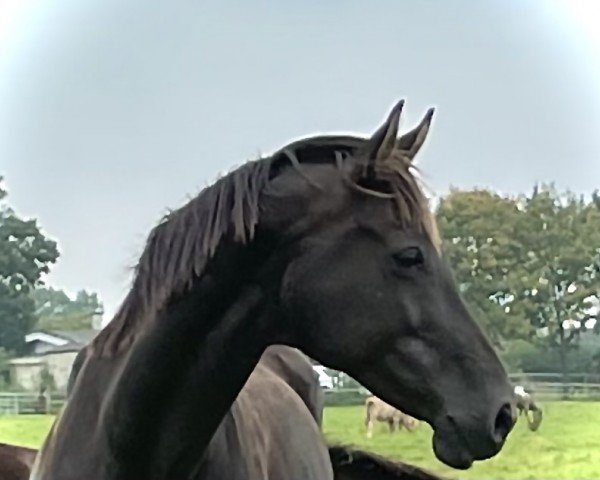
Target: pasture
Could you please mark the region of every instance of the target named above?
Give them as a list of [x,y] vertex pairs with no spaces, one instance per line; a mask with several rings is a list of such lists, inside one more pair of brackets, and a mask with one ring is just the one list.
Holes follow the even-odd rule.
[[492,459],[477,463],[469,471],[461,472],[448,468],[435,459],[431,446],[431,429],[424,423],[414,434],[404,431],[390,435],[386,425],[379,423],[375,428],[372,440],[365,437],[364,410],[362,406],[326,408],[324,419],[324,428],[327,438],[332,442],[349,443],[391,457],[426,468],[437,473],[453,478],[492,479],[549,479],[600,478],[600,402],[553,402],[543,404],[544,419],[538,432],[529,432],[524,419],[519,420],[501,453]]
[[[452,478],[491,479],[587,479],[600,478],[600,403],[588,402],[553,402],[544,404],[544,420],[538,432],[529,432],[523,419],[518,422],[503,451],[495,458],[478,464],[466,472],[460,472],[446,467],[436,460],[431,450],[431,430],[424,424],[414,433],[402,432],[390,435],[385,425],[377,423],[372,440],[365,437],[363,406],[339,407],[329,407],[325,410],[324,423],[325,434],[330,441],[351,444],[417,465]],[[35,415],[23,416],[0,416],[0,441],[35,447],[39,447],[52,423],[52,417]]]

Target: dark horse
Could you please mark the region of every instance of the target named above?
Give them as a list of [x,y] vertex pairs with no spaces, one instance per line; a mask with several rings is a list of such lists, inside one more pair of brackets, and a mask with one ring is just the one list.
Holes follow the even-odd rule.
[[[305,458],[314,459],[314,449],[324,449],[318,428],[321,424],[324,396],[310,362],[300,351],[289,347],[275,345],[266,349],[259,362],[213,437],[194,477],[199,479],[246,478],[276,478],[283,465],[293,463],[296,468],[301,468]],[[333,446],[328,449],[335,480],[350,480],[357,477],[363,480],[441,480],[434,475],[411,466],[343,446]],[[0,480],[28,480],[37,451],[33,449],[0,443]],[[292,434],[305,443],[281,450],[277,448]],[[90,352],[85,348],[81,351],[71,376],[76,377],[81,361]],[[276,447],[274,456],[268,444]],[[268,443],[256,440],[268,437]],[[305,434],[298,433],[298,428],[304,429]]]
[[[279,478],[287,472],[288,465],[294,465],[294,469],[313,470],[315,458],[321,458],[323,462],[319,467],[322,472],[330,461],[335,480],[351,480],[355,478],[366,480],[442,480],[438,477],[418,468],[345,446],[337,445],[325,448],[320,432],[324,401],[323,391],[308,359],[296,349],[275,344],[266,349],[254,370],[214,435],[193,478],[215,480],[223,479]],[[4,480],[18,466],[19,475],[15,480],[26,480],[35,455],[34,450],[5,446],[14,450],[14,457],[8,455],[5,462],[0,461],[0,480]],[[77,357],[69,383],[69,391],[85,357],[90,353],[88,348],[84,348]],[[22,462],[20,457],[26,449],[28,454],[27,462]]]
[[375,454],[358,450],[345,446],[330,446],[329,451],[334,471],[334,480],[443,480],[443,478],[414,466],[400,462],[390,460]]
[[30,470],[34,462],[37,452],[33,449],[4,443],[0,443],[0,480],[26,480],[29,478]]
[[[374,454],[357,450],[344,446],[331,446],[329,450],[335,480],[443,480],[442,478],[413,466],[398,462],[394,462]],[[37,450],[0,443],[0,480],[28,480]],[[233,477],[224,475],[227,470],[219,471],[215,469],[216,474],[215,479],[230,478],[252,478],[250,477]],[[224,454],[220,458],[225,459]]]
[[[112,322],[96,337],[76,379],[69,400],[44,443],[32,479],[187,479],[194,473],[217,428],[269,344],[283,344],[297,347],[326,366],[347,372],[390,405],[433,425],[433,448],[439,460],[458,468],[468,468],[474,461],[496,455],[515,422],[513,391],[497,355],[465,308],[442,255],[434,220],[411,164],[424,141],[434,112],[430,111],[418,127],[397,139],[401,101],[370,139],[342,136],[309,138],[289,145],[271,156],[243,165],[201,192],[193,201],[169,215],[152,231],[138,265],[131,290]],[[319,478],[309,476],[290,465],[286,478]]]
[[331,478],[313,476],[330,470],[336,480],[350,480],[356,478],[364,480],[442,480],[433,474],[409,465],[389,460],[374,454],[339,445],[325,447],[320,431],[324,399],[320,385],[307,358],[297,350],[282,346],[270,346],[265,352],[216,432],[193,478],[197,480],[291,478],[288,471],[305,472],[305,478]]

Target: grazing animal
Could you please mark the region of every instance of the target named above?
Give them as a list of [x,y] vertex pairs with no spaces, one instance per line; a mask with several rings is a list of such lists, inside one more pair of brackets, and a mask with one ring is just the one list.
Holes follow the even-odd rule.
[[[74,382],[69,401],[59,415],[42,448],[32,474],[32,480],[188,479],[196,470],[212,438],[268,345],[281,344],[297,347],[323,365],[346,372],[391,405],[432,425],[434,452],[440,460],[455,468],[467,468],[475,461],[497,454],[514,424],[512,388],[500,360],[463,303],[443,255],[433,216],[411,164],[426,139],[433,113],[431,109],[416,128],[398,137],[398,125],[403,102],[398,103],[380,128],[369,138],[324,135],[294,142],[266,158],[247,163],[217,181],[182,208],[169,214],[151,233],[136,270],[131,289],[115,317],[94,340]],[[321,472],[301,470],[287,464],[286,478],[330,478],[331,466]],[[321,465],[320,456],[305,463]]]
[[30,475],[30,471],[36,456],[38,450],[4,443],[0,443],[0,480],[28,480]]
[[523,386],[518,385],[513,389],[516,397],[516,406],[519,412],[519,416],[524,415],[528,424],[528,428],[532,431],[537,431],[537,430],[541,424],[543,416],[543,411],[539,405],[534,400],[530,393],[526,392]]
[[367,437],[371,438],[375,421],[384,422],[388,424],[390,432],[401,429],[403,426],[409,431],[414,431],[419,425],[419,421],[413,417],[404,413],[388,404],[382,400],[374,396],[368,396],[365,401],[365,423],[367,430]]

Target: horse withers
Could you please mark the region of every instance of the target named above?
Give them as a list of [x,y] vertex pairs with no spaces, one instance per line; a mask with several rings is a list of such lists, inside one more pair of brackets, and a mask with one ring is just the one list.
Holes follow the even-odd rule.
[[264,479],[297,478],[296,472],[303,472],[308,479],[315,478],[322,472],[333,475],[330,458],[320,431],[324,396],[309,360],[299,351],[290,347],[275,345],[266,349],[259,362],[216,431],[194,476],[193,480],[248,479]]

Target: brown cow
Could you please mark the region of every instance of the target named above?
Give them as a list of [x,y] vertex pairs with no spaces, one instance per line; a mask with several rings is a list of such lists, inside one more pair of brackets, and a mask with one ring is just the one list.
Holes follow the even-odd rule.
[[401,429],[403,425],[409,431],[414,431],[419,425],[419,421],[413,417],[396,409],[382,400],[374,396],[370,396],[365,400],[366,414],[365,422],[367,429],[367,437],[372,438],[373,423],[376,421],[387,422],[391,433],[397,429]]

